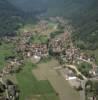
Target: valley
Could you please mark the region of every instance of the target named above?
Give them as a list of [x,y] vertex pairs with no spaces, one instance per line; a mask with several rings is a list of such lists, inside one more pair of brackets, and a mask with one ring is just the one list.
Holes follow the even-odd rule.
[[0,100],[97,100],[98,98],[98,40],[98,10],[98,0],[73,0],[31,0],[1,0],[0,3]]
[[[74,98],[74,100],[81,100],[82,96],[85,97],[85,95],[83,92],[85,88],[83,87],[84,81],[88,81],[88,79],[95,80],[94,78],[98,79],[97,78],[97,73],[96,71],[97,67],[96,62],[96,58],[88,53],[84,51],[82,51],[73,44],[72,41],[71,33],[73,28],[68,24],[65,26],[66,21],[64,22],[63,18],[59,17],[57,19],[55,18],[47,20],[42,20],[38,22],[34,25],[28,25],[21,28],[17,31],[17,36],[13,37],[9,37],[7,36],[1,39],[5,42],[3,43],[1,42],[0,50],[2,51],[2,47],[7,47],[8,48],[10,49],[7,55],[6,50],[3,56],[4,56],[4,60],[2,60],[2,64],[4,61],[4,65],[2,65],[1,70],[1,79],[6,80],[6,79],[10,80],[16,84],[17,84],[20,90],[20,99],[18,100],[26,100],[24,99],[30,100],[34,99],[35,100],[65,100],[65,98],[71,100]],[[11,50],[13,50],[13,54],[10,54]],[[9,47],[3,45],[6,44],[11,44],[7,46]]]

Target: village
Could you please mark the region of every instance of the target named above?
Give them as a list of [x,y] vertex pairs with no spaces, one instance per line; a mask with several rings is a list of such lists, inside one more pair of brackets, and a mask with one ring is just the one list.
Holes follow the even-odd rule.
[[[65,80],[67,80],[70,85],[75,89],[85,91],[84,82],[86,82],[89,80],[98,80],[98,66],[96,65],[94,56],[90,55],[88,55],[80,50],[81,49],[76,46],[75,46],[71,39],[70,32],[66,29],[64,28],[62,32],[57,30],[59,25],[54,26],[54,29],[50,30],[50,32],[47,28],[48,28],[46,21],[41,21],[37,27],[43,27],[39,29],[35,28],[36,29],[32,31],[34,32],[24,32],[20,35],[15,37],[6,37],[5,36],[4,41],[9,42],[14,42],[16,47],[15,50],[18,55],[19,53],[19,57],[15,57],[13,56],[6,58],[7,64],[2,70],[0,73],[1,82],[2,82],[2,78],[6,75],[10,74],[11,73],[17,73],[22,69],[24,62],[25,59],[29,59],[31,62],[36,64],[40,62],[41,60],[46,59],[51,56],[52,57],[56,59],[60,64],[61,65],[53,69],[59,71],[62,76],[63,76]],[[6,89],[4,90],[7,92],[7,100],[19,100],[17,99],[19,94],[17,92],[15,85],[13,84],[14,85],[6,86],[5,84]],[[86,100],[96,100],[96,97],[92,97],[94,96],[90,97],[87,98],[91,98]],[[89,67],[87,71],[88,72],[81,70],[84,69],[79,67],[85,67],[83,68]],[[39,37],[36,38],[36,40],[31,40],[34,39],[30,37],[36,37],[36,33]],[[62,22],[62,26],[65,25],[63,21],[61,19],[60,22],[60,26]],[[49,33],[50,34],[43,34],[43,31],[47,32],[47,29]],[[55,33],[54,36],[51,36],[51,33]],[[59,19],[57,16],[57,20],[55,19],[57,22]],[[0,100],[6,100],[6,99],[1,99],[0,97]],[[53,18],[49,19],[52,20],[53,20]],[[4,82],[3,85],[7,82]],[[13,91],[9,90],[12,89]],[[67,27],[69,26],[64,26]],[[42,31],[42,35],[41,33]],[[84,98],[83,100],[85,100]],[[87,65],[89,66],[86,66]],[[84,94],[85,96],[85,93]]]

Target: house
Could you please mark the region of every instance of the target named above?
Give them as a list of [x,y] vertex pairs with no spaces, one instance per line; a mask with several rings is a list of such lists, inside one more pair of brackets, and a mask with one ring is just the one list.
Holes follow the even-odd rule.
[[57,39],[50,40],[52,41],[50,42],[49,46],[52,50],[53,53],[61,53],[64,49],[64,47],[61,39],[59,38]]
[[66,80],[73,80],[77,78],[74,72],[70,69],[69,68],[65,68],[63,71],[64,77],[65,75]]
[[26,45],[24,44],[18,44],[17,47],[16,51],[18,52],[21,51],[25,51],[26,47]]
[[90,61],[90,58],[88,54],[82,52],[80,55],[80,59],[82,59]]
[[65,50],[65,54],[67,61],[74,63],[80,55],[80,50],[78,48],[72,47],[73,48],[69,48]]
[[2,72],[3,74],[7,74],[19,71],[21,68],[22,63],[23,65],[23,61],[21,60],[19,60],[15,58],[16,59],[14,59],[10,61],[8,61],[8,62],[4,68],[3,68]]
[[94,96],[89,96],[91,97],[87,97],[88,99],[89,100],[96,100],[98,99]]
[[32,47],[32,55],[34,56],[38,56],[42,58],[43,57],[47,57],[48,55],[48,48],[46,44],[32,44],[31,49]]
[[29,37],[33,35],[33,33],[31,32],[24,32],[20,35],[22,35],[22,37]]
[[17,87],[12,81],[5,79],[5,81],[4,79],[2,83],[0,80],[0,100],[19,100],[16,98],[19,98],[19,91]]
[[16,94],[15,87],[14,85],[8,85],[8,91],[9,99],[10,99],[14,100],[12,99],[14,98]]
[[78,89],[81,85],[81,82],[79,78],[77,77],[75,72],[69,68],[65,68],[61,70],[61,72],[64,77],[69,83],[72,87],[74,87]]
[[6,80],[4,81],[6,89],[6,94],[7,100],[17,100],[18,97],[19,99],[19,91],[17,87],[17,85],[16,85],[10,80]]
[[94,66],[96,67],[93,67],[91,71],[89,72],[92,76],[97,77],[98,77],[98,66]]

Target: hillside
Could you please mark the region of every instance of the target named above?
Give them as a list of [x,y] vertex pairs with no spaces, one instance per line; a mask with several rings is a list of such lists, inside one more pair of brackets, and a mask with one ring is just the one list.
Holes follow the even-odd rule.
[[13,7],[10,3],[5,0],[0,0],[0,36],[7,34],[11,34],[12,36],[12,32],[13,34],[15,30],[19,27],[19,23],[21,22],[21,18],[19,17],[20,13],[20,12]]
[[[84,46],[81,48],[90,48],[94,49],[98,47],[98,43],[97,45],[98,39],[98,32],[94,32],[97,30],[98,30],[98,0],[9,0],[13,5],[19,8],[24,11],[33,13],[35,12],[39,14],[40,13],[44,16],[48,17],[51,16],[61,16],[70,20],[71,20],[74,27],[76,31],[73,35],[75,40],[80,41],[79,43],[81,44],[77,44],[80,46],[80,45]],[[85,42],[86,44],[84,47]],[[92,44],[96,43],[95,44],[95,45]],[[82,40],[82,43],[80,43],[81,42]],[[92,35],[93,33],[93,37]]]
[[98,0],[73,0],[75,1],[71,0],[52,0],[55,2],[51,5],[51,2],[49,5],[52,6],[48,9],[48,15],[53,15],[53,14],[55,15],[64,16],[64,18],[67,18],[71,20],[74,28],[75,28],[75,31],[73,35],[73,39],[74,39],[77,45],[78,46],[82,49],[97,49],[98,47],[98,30],[97,32],[98,28]]
[[23,11],[33,13],[37,13],[38,15],[41,11],[42,12],[46,11],[47,7],[47,0],[8,0],[9,2],[15,6]]
[[24,13],[20,10],[16,9],[16,7],[15,7],[6,0],[0,0],[0,36],[8,35],[13,36],[11,35],[15,35],[15,31],[22,25],[24,21],[24,17],[26,17]]
[[[98,48],[98,43],[97,45],[98,39],[98,31],[97,33],[98,27],[98,0],[62,0],[0,0],[0,34],[13,34],[22,24],[24,20],[24,16],[28,16],[28,13],[34,16],[35,16],[37,13],[39,17],[40,13],[42,15],[45,17],[56,16],[60,16],[65,18],[71,20],[72,23],[71,23],[75,29],[75,31],[73,35],[74,38],[73,38],[76,42],[78,46],[84,49],[94,49]],[[23,13],[25,12],[26,14]]]

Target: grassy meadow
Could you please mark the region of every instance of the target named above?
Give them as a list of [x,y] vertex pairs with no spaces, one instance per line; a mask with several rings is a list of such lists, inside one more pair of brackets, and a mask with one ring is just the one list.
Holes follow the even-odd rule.
[[5,65],[6,67],[6,62],[5,58],[9,56],[13,56],[14,52],[14,45],[11,43],[7,44],[7,43],[2,42],[0,46],[0,69],[2,69]]

